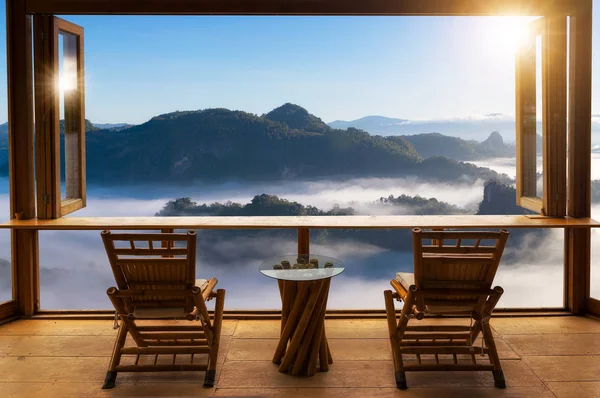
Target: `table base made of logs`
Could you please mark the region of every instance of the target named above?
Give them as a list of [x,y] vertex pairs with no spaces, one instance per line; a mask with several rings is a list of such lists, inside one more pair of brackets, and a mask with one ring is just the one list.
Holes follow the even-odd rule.
[[281,335],[273,360],[274,364],[279,364],[279,371],[297,376],[312,376],[318,370],[326,373],[333,362],[326,337],[324,323],[327,301],[331,278],[311,281],[300,281],[278,280],[279,289],[282,301]]

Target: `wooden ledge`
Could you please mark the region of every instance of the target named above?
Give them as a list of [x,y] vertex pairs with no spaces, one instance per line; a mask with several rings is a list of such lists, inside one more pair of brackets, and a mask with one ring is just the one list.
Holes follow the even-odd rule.
[[417,227],[425,229],[438,228],[450,229],[471,228],[595,228],[600,227],[600,223],[590,218],[556,218],[536,216],[510,215],[477,216],[473,215],[449,215],[447,216],[294,216],[222,217],[65,217],[53,220],[11,220],[0,225],[0,229],[61,230],[102,230],[106,229],[123,230],[157,230],[170,228],[179,229],[267,229],[284,228],[288,229],[305,228],[368,229],[411,229]]

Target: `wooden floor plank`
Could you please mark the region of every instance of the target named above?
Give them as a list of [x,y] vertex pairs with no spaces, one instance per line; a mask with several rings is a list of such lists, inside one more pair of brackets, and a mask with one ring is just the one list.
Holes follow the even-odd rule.
[[600,381],[600,357],[596,356],[530,356],[523,359],[536,375],[546,382],[561,381]]
[[[351,319],[347,320],[337,319],[329,319],[325,321],[326,332],[329,339],[342,338],[385,339],[389,339],[389,333],[385,319],[370,319],[362,320]],[[234,333],[234,338],[256,338],[260,339],[269,338],[278,338],[280,333],[280,320],[250,320],[248,321],[240,321]],[[461,318],[444,319],[438,318],[433,318],[420,321],[415,320],[411,321],[410,325],[426,326],[429,325],[459,325],[470,326],[470,320]],[[494,325],[496,319],[493,319],[491,324]]]
[[577,397],[596,398],[600,398],[600,382],[552,382],[548,384],[548,388],[554,393],[557,398],[572,398]]
[[[269,361],[232,361],[226,360],[218,387],[225,388],[278,388],[301,387],[362,387],[367,386],[380,388],[385,387],[395,387],[393,364],[389,361],[336,361],[330,368],[329,372],[319,373],[309,378],[298,378],[277,372],[277,366]],[[491,372],[407,372],[407,379],[409,386],[444,387],[448,388],[464,386],[493,386],[493,380]],[[542,383],[522,361],[503,361],[504,372],[509,386],[536,387],[542,387]]]
[[[116,333],[112,328],[112,322],[96,321],[22,320],[0,327],[0,396],[56,397],[167,396],[232,396],[349,397],[360,396],[397,397],[524,397],[599,397],[600,375],[600,322],[589,318],[568,317],[494,318],[492,324],[502,336],[495,337],[508,386],[505,391],[493,388],[493,379],[490,372],[407,372],[409,391],[400,391],[395,388],[394,373],[385,321],[376,319],[356,320],[326,320],[326,326],[334,361],[328,373],[317,373],[314,377],[300,378],[280,373],[271,359],[280,331],[279,321],[225,321],[217,371],[217,388],[207,390],[202,387],[204,372],[175,372],[169,373],[119,374],[116,388],[108,391],[100,390]],[[422,324],[456,324],[456,320],[426,319]]]
[[600,334],[542,334],[540,335],[506,335],[502,337],[519,355],[542,355],[546,356],[565,355],[600,355]]
[[491,322],[492,327],[501,335],[520,334],[530,334],[563,333],[567,334],[584,333],[600,333],[600,322],[587,317],[571,316],[555,316],[551,317],[530,317],[508,318],[494,318]]
[[108,390],[101,390],[101,383],[80,382],[74,383],[44,383],[30,382],[26,383],[20,382],[0,382],[0,389],[3,398],[75,398],[90,397],[94,398],[107,397],[190,397],[213,396],[215,389],[207,389],[198,383],[119,383],[114,389]]
[[[40,320],[30,319],[28,320],[20,320],[4,325],[0,326],[0,336],[22,335],[27,336],[94,336],[103,335],[116,336],[116,330],[113,329],[113,321],[101,320]],[[179,325],[190,325],[190,321],[178,321],[171,320],[167,321],[138,321],[138,325],[152,324]],[[222,327],[222,335],[232,335],[238,321],[236,320],[224,320]]]
[[73,357],[91,356],[110,357],[115,340],[114,336],[0,336],[0,356],[29,356],[48,357],[52,356]]
[[[392,360],[390,343],[388,339],[351,339],[329,338],[329,344],[334,360],[339,361],[359,360],[360,361],[388,361]],[[231,349],[227,359],[236,361],[241,360],[271,360],[278,343],[278,339],[242,339],[238,338],[232,340]],[[520,359],[519,355],[513,351],[507,343],[500,339],[496,342],[499,355],[501,359]],[[479,339],[475,345],[481,346],[481,340]]]
[[[48,357],[110,357],[112,353],[112,349],[115,341],[115,337],[109,336],[0,336],[0,356]],[[230,336],[222,336],[220,341],[221,343],[219,355],[223,361],[230,341]],[[136,345],[132,339],[128,337],[127,347]]]
[[390,398],[394,397],[403,398],[463,398],[467,397],[488,398],[500,397],[507,398],[555,398],[551,391],[543,387],[510,387],[505,390],[493,388],[480,388],[464,387],[453,390],[446,388],[432,388],[412,387],[407,390],[401,391],[395,388],[270,388],[246,389],[224,388],[217,388],[215,396],[227,397],[240,396],[302,398],[306,397],[319,398],[323,397],[338,398],[360,398],[367,397]]

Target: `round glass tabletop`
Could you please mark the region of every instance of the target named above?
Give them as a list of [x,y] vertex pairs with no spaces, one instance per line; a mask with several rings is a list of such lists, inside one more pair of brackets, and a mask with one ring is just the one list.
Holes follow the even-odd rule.
[[289,254],[270,258],[262,262],[259,268],[260,272],[266,276],[280,280],[297,281],[311,281],[334,277],[344,271],[343,262],[337,259],[326,256],[311,254],[307,255]]

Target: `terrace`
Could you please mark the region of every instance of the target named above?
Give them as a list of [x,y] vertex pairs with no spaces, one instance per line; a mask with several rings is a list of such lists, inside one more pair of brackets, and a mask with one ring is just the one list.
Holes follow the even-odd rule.
[[[8,71],[10,220],[0,226],[11,231],[13,299],[0,305],[0,390],[11,396],[88,396],[276,395],[285,394],[351,395],[463,396],[467,391],[477,396],[592,396],[600,389],[600,346],[596,343],[600,327],[600,301],[590,295],[591,231],[600,224],[591,218],[591,162],[592,0],[548,1],[543,0],[353,1],[222,1],[160,0],[140,2],[132,0],[7,0],[7,49]],[[539,215],[472,216],[197,217],[64,217],[86,206],[83,53],[83,30],[62,20],[57,28],[81,38],[72,48],[79,73],[72,95],[65,98],[65,123],[71,145],[65,155],[60,154],[58,98],[54,82],[56,65],[52,40],[35,40],[56,34],[53,15],[107,15],[420,15],[455,16],[520,15],[540,17],[533,38],[542,36],[543,50],[543,196],[536,196],[535,129],[531,122],[532,108],[535,121],[535,76],[530,67],[535,54],[524,54],[517,66],[517,203]],[[410,229],[414,227],[437,229],[525,228],[564,228],[564,277],[563,308],[550,311],[542,309],[496,311],[491,323],[505,370],[508,390],[493,390],[491,377],[470,373],[410,374],[409,383],[416,387],[402,393],[394,388],[393,367],[383,306],[369,311],[328,311],[325,324],[336,361],[331,371],[309,378],[292,378],[280,374],[270,360],[279,332],[278,311],[226,311],[215,388],[203,390],[199,375],[186,373],[123,375],[116,390],[100,391],[116,332],[111,327],[112,311],[41,311],[40,302],[39,232],[46,230],[84,230],[265,229],[278,228],[298,230],[298,253],[309,253],[310,230],[338,228],[367,229]],[[67,199],[61,198],[60,181],[61,155],[67,167]],[[445,321],[433,318],[423,322],[442,325]],[[34,136],[34,124],[40,127]]]

